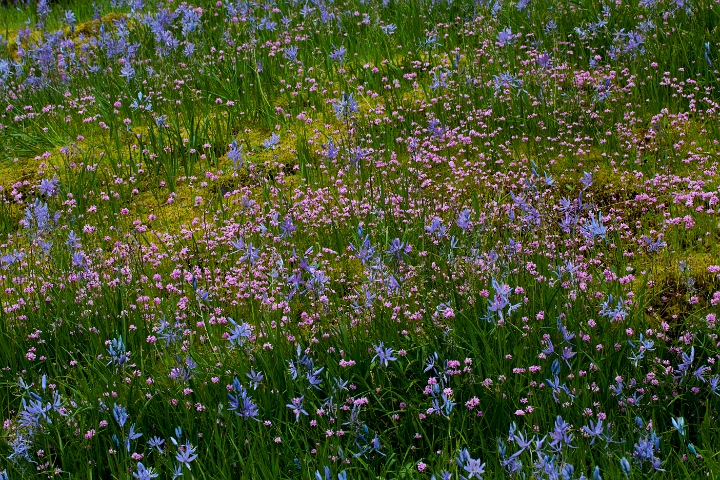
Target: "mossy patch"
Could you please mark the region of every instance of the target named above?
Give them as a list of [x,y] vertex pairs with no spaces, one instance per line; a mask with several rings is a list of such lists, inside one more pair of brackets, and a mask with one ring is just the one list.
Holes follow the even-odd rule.
[[[657,258],[657,263],[650,278],[653,283],[644,294],[650,297],[645,306],[647,320],[651,326],[656,327],[665,322],[669,327],[668,335],[672,338],[674,333],[676,338],[683,326],[697,318],[711,307],[710,300],[714,292],[720,290],[720,280],[716,274],[708,271],[708,267],[717,263],[717,258],[709,254],[693,254],[682,260],[675,254],[668,254]],[[641,278],[635,281],[638,290],[640,286]]]

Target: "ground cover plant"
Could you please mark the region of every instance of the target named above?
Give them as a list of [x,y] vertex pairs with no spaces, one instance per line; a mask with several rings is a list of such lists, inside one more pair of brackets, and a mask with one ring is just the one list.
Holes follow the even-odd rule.
[[718,161],[720,157],[720,3],[716,0],[448,0],[104,1],[19,1],[3,2],[0,23],[0,478],[273,478],[323,479],[618,478],[713,478],[720,474],[719,396],[720,233]]

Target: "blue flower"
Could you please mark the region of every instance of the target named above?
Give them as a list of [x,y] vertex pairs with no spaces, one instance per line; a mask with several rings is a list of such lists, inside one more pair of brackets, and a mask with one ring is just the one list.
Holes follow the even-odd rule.
[[260,247],[254,249],[252,242],[246,245],[245,253],[240,259],[241,262],[248,261],[251,265],[255,265],[255,263],[259,258]]
[[597,218],[591,215],[589,222],[582,226],[581,227],[581,232],[589,241],[593,241],[595,238],[604,239],[607,233],[607,229],[603,223],[602,214],[599,212]]
[[694,361],[694,347],[692,345],[691,350],[689,355],[683,352],[682,352],[681,356],[683,361],[679,364],[677,370],[676,368],[676,373],[680,373],[683,377],[687,372]]
[[139,438],[143,435],[140,433],[135,432],[135,424],[132,424],[126,437],[125,438],[125,443],[126,451],[130,453],[131,447],[130,442]]
[[402,260],[402,258],[410,252],[411,248],[406,242],[402,242],[398,237],[392,240],[390,245],[386,253],[395,256],[398,261]]
[[710,380],[710,386],[711,392],[715,394],[716,395],[720,396],[720,393],[718,393],[718,388],[720,381],[720,377],[716,376]]
[[238,144],[237,140],[233,140],[233,141],[230,145],[230,149],[226,155],[228,159],[232,160],[234,170],[239,170],[243,165],[243,157],[242,150],[243,146]]
[[655,240],[647,236],[643,236],[642,241],[646,244],[647,248],[650,253],[658,251],[662,247],[666,246],[666,243],[663,241],[661,235]]
[[128,81],[132,80],[132,79],[135,75],[135,70],[131,65],[129,60],[125,59],[122,67],[120,73],[120,77],[124,78]]
[[148,441],[148,445],[151,449],[155,448],[160,453],[164,452],[163,451],[162,445],[164,444],[165,440],[160,438],[156,436],[155,436]]
[[292,399],[291,404],[286,404],[286,407],[291,409],[296,416],[296,422],[298,422],[301,414],[308,415],[308,412],[304,410],[303,404],[304,400],[304,396],[300,396],[302,397]]
[[272,133],[270,138],[265,140],[262,144],[263,147],[267,149],[275,148],[280,142],[280,137],[277,133]]
[[190,463],[196,459],[198,455],[195,454],[196,448],[192,446],[189,442],[187,442],[181,446],[175,458],[181,464],[187,466],[188,469],[191,469]]
[[336,159],[339,152],[339,148],[335,145],[333,139],[329,138],[327,144],[323,144],[322,147],[325,151],[323,153],[324,156],[331,160]]
[[470,475],[466,478],[473,478],[477,477],[477,478],[481,479],[484,472],[485,463],[481,463],[481,460],[477,459],[469,459],[463,469]]
[[459,216],[456,222],[456,225],[463,230],[467,230],[469,228],[470,222],[470,210],[466,208],[464,210],[460,212]]
[[344,61],[346,53],[346,50],[344,46],[341,46],[337,48],[334,48],[333,52],[329,54],[329,57],[334,61],[340,64],[342,64]]
[[394,361],[398,359],[392,356],[393,352],[393,348],[385,348],[382,341],[378,346],[374,346],[375,352],[376,350],[376,355],[372,358],[372,362],[377,358],[380,364],[383,364],[386,368],[389,364],[389,361]]
[[296,231],[296,227],[293,223],[291,216],[287,216],[280,226],[281,233],[280,238],[286,238],[292,235]]
[[590,444],[592,445],[598,437],[602,436],[603,430],[602,419],[599,419],[595,425],[591,419],[589,422],[589,426],[584,426],[583,429],[586,433],[592,437]]
[[246,420],[251,419],[259,421],[257,417],[259,413],[258,406],[248,394],[244,386],[242,386],[237,378],[235,378],[233,384],[233,390],[239,393],[239,397],[228,393],[228,398],[230,406],[229,410],[235,411],[236,414]]
[[126,422],[128,418],[127,412],[125,408],[114,403],[113,411],[113,415],[119,426],[122,428]]
[[59,187],[59,181],[55,176],[52,180],[44,179],[40,182],[39,188],[39,192],[43,195],[50,197],[54,196],[57,192],[57,188]]
[[342,99],[338,100],[333,106],[335,111],[335,115],[339,120],[348,121],[353,114],[359,112],[358,103],[354,99],[352,93],[348,95],[347,93],[343,92]]
[[306,376],[310,386],[318,390],[321,390],[319,386],[322,382],[322,379],[318,378],[318,375],[324,370],[324,366],[316,370],[310,370],[306,372]]
[[250,380],[250,385],[254,390],[258,387],[260,383],[264,378],[262,372],[256,372],[252,368],[250,373],[246,373],[246,375]]
[[508,72],[497,75],[493,75],[493,79],[494,85],[495,90],[499,92],[505,88],[514,88],[520,90],[523,84],[522,80],[512,75]]
[[498,33],[496,39],[500,47],[503,47],[508,44],[512,44],[519,35],[512,34],[511,28],[509,27]]
[[299,51],[297,46],[293,45],[292,45],[284,50],[284,57],[289,60],[289,61],[294,62],[297,60],[297,56]]
[[111,361],[107,365],[113,363],[117,366],[125,364],[128,360],[130,355],[127,352],[125,346],[123,342],[122,335],[117,338],[112,340],[108,348],[108,352],[111,357]]
[[233,329],[229,332],[227,338],[231,344],[229,348],[233,348],[242,347],[246,339],[251,336],[252,332],[248,327],[248,325],[243,321],[239,324],[235,322],[232,318],[228,318],[228,321],[233,325]]
[[681,437],[685,437],[686,433],[685,428],[685,424],[684,417],[680,417],[678,418],[671,418],[671,421],[674,428],[680,433]]
[[142,463],[138,463],[137,468],[137,472],[133,472],[133,477],[134,477],[140,480],[149,480],[155,478],[159,476],[152,468],[146,468]]
[[624,456],[620,461],[620,465],[622,470],[626,477],[629,477],[631,469],[631,467],[629,462]]

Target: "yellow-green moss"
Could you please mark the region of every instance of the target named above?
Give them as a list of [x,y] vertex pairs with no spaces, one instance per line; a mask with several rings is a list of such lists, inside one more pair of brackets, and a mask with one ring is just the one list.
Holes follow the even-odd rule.
[[[665,322],[672,328],[677,328],[688,319],[699,315],[710,307],[708,300],[714,292],[720,290],[720,281],[715,274],[708,272],[708,267],[718,263],[716,256],[704,253],[684,252],[668,252],[655,258],[648,281],[652,281],[652,286],[648,287],[644,284],[645,279],[639,274],[633,283],[633,289],[637,295],[643,293],[646,306],[652,308],[650,312],[645,311],[646,319],[652,327],[658,327],[661,322]],[[685,261],[687,266],[687,272],[683,275],[679,265],[681,261]],[[691,297],[697,297],[697,304],[690,303]],[[688,285],[688,279],[692,279],[692,283]]]

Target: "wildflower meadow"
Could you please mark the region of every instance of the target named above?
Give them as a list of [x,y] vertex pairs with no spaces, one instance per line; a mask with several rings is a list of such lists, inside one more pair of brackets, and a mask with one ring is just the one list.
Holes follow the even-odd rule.
[[720,0],[190,0],[3,0],[0,12],[0,479],[426,479],[665,479],[720,478]]

